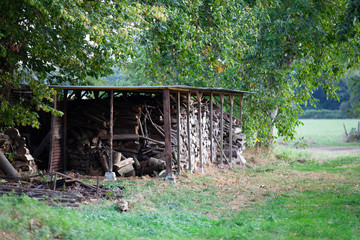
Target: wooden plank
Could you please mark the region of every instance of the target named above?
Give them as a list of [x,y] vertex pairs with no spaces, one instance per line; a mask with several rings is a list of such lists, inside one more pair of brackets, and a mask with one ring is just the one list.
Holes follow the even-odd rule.
[[202,93],[201,93],[197,91],[196,93],[197,97],[198,105],[198,130],[199,140],[199,153],[200,163],[201,171],[203,171],[203,166],[202,149],[202,134],[201,117],[201,107]]
[[113,149],[113,136],[114,138],[113,129],[114,122],[113,119],[113,109],[114,105],[113,98],[114,93],[112,89],[110,92],[110,144],[109,161],[109,172],[113,172],[113,153],[112,155]]
[[220,150],[221,152],[220,157],[220,161],[221,165],[223,163],[224,147],[223,138],[224,122],[224,118],[223,114],[224,108],[223,110],[224,104],[224,95],[222,94],[220,94],[220,106],[221,104],[220,111],[220,143]]
[[187,94],[187,130],[188,146],[188,153],[189,165],[189,169],[190,173],[192,172],[191,155],[191,147],[190,124],[190,100],[191,94],[189,91]]
[[65,89],[64,92],[64,107],[63,124],[63,148],[64,154],[63,158],[64,162],[64,170],[67,171],[67,164],[68,166],[67,159],[67,133],[68,129],[67,125],[67,117],[68,113],[67,106],[67,100],[68,90]]
[[170,94],[169,89],[164,89],[163,92],[163,103],[164,123],[165,143],[165,154],[166,170],[166,174],[167,176],[171,176],[172,170],[172,156],[171,135],[171,125],[170,104]]
[[233,135],[232,137],[233,131],[232,132],[233,120],[233,104],[234,100],[233,95],[230,94],[229,97],[230,113],[230,119],[229,136],[229,157],[228,157],[230,165],[232,162],[232,143],[233,141],[232,142]]
[[213,94],[211,91],[210,96],[210,131],[209,135],[210,141],[210,161],[213,162],[213,153],[214,155],[213,150]]
[[181,130],[180,127],[181,123],[180,122],[180,108],[181,94],[178,90],[177,95],[177,171],[179,175],[181,174],[180,163],[180,130]]
[[109,142],[112,137],[112,140],[117,140],[130,141],[134,140],[132,141],[138,141],[139,139],[139,135],[137,134],[130,134],[132,133],[126,134],[114,134],[114,132],[111,138],[111,134],[106,136],[101,137],[100,139],[103,140],[109,140]]

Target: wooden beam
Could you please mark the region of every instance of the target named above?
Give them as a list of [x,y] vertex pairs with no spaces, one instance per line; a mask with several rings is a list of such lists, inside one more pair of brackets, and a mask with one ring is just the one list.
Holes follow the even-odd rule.
[[192,172],[191,155],[191,147],[190,124],[190,100],[191,94],[189,91],[187,94],[187,131],[188,147],[188,153],[189,165],[189,169],[190,173]]
[[113,124],[114,126],[113,117],[113,110],[114,106],[113,97],[114,93],[112,89],[110,92],[110,146],[109,159],[109,163],[108,168],[109,166],[109,172],[113,172],[113,153],[112,155],[113,149],[113,136],[114,138],[113,129]]
[[64,107],[63,124],[63,154],[64,166],[64,170],[67,171],[67,164],[68,166],[67,159],[67,136],[68,126],[67,121],[68,111],[67,100],[68,90],[64,89]]
[[93,92],[95,99],[99,99],[99,92],[100,91],[97,90],[93,91]]
[[230,94],[229,97],[230,113],[230,119],[229,136],[229,155],[228,160],[229,158],[229,163],[232,164],[232,151],[233,135],[232,137],[233,132],[232,128],[233,124],[233,107],[234,99],[233,95]]
[[[55,115],[52,114],[51,117],[51,125],[50,144],[49,155],[49,159],[48,170],[50,171],[52,170],[53,152],[53,141],[54,131],[55,119]],[[52,104],[54,109],[57,110],[57,98],[56,91],[53,95],[53,104]]]
[[239,117],[240,123],[239,125],[241,126],[239,126],[241,129],[242,132],[242,107],[243,99],[243,95],[239,95]]
[[181,126],[180,119],[180,108],[181,94],[179,90],[177,93],[177,171],[179,175],[181,174],[180,163],[180,130],[180,124]]
[[224,122],[224,118],[223,114],[224,108],[223,110],[224,104],[224,95],[222,94],[220,94],[220,114],[221,112],[220,117],[220,150],[221,152],[220,157],[220,161],[221,165],[223,163],[224,147],[223,138]]
[[171,176],[172,170],[172,156],[171,135],[171,123],[170,102],[170,94],[169,89],[164,89],[163,92],[163,103],[164,123],[165,143],[165,154],[166,170],[166,174],[167,176]]
[[105,91],[99,96],[99,99],[105,98],[103,97],[108,93]]
[[74,91],[75,93],[74,92],[75,95],[76,100],[77,99],[81,99],[81,97],[82,91],[80,90],[78,91]]
[[210,95],[210,131],[209,135],[210,133],[209,139],[210,137],[210,161],[213,162],[213,92],[211,92]]
[[198,104],[198,126],[199,144],[199,152],[200,164],[201,170],[203,173],[203,166],[202,149],[202,136],[201,119],[201,107],[202,93],[197,91],[196,92]]

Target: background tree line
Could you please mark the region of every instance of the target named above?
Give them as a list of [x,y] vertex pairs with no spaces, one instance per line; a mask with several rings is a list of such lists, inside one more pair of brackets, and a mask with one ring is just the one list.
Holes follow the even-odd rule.
[[[295,127],[300,124],[297,117],[303,111],[301,106],[315,105],[313,91],[321,88],[328,98],[338,98],[339,80],[350,69],[357,69],[359,64],[359,2],[355,0],[336,0],[332,1],[310,0],[273,1],[231,0],[141,0],[93,1],[71,0],[21,0],[13,1],[5,0],[0,2],[0,114],[0,126],[27,125],[38,127],[37,110],[54,111],[50,106],[52,93],[47,84],[106,84],[101,77],[110,76],[116,68],[122,69],[117,74],[130,84],[153,85],[181,84],[195,86],[218,87],[257,92],[246,96],[244,104],[244,127],[250,139],[268,143],[273,140],[272,129],[277,126],[279,136],[292,138]],[[22,83],[29,84],[33,93],[33,99],[9,99],[9,90],[19,88]],[[354,114],[359,113],[358,81],[353,81],[351,87],[354,92],[353,106]]]

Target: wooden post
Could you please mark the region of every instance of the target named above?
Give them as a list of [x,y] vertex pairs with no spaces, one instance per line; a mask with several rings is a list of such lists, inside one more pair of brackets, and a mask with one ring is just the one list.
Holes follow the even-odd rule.
[[224,95],[222,94],[220,94],[220,102],[221,106],[220,111],[221,115],[220,116],[220,152],[221,150],[220,158],[220,162],[222,165],[223,161],[224,150],[223,145],[224,147],[223,140],[223,132],[224,126],[223,121],[224,123],[223,114],[224,97]]
[[179,91],[177,93],[177,171],[179,175],[181,174],[180,163],[180,123],[180,101],[181,95]]
[[170,96],[169,89],[164,89],[163,92],[163,103],[164,123],[165,143],[165,154],[166,170],[166,174],[167,176],[171,176],[172,170],[172,156],[171,135],[171,128],[170,103]]
[[191,94],[189,91],[187,94],[187,131],[188,147],[188,152],[189,166],[190,174],[192,171],[191,154],[191,145],[190,128],[190,100]]
[[68,113],[67,104],[67,100],[68,90],[65,89],[64,92],[64,108],[63,125],[63,152],[64,166],[64,170],[67,171],[67,136],[67,117]]
[[201,119],[201,105],[202,93],[201,93],[197,91],[196,93],[197,97],[198,105],[198,126],[199,144],[199,152],[200,164],[201,172],[203,172],[203,167],[202,150],[202,136]]
[[239,95],[239,114],[240,126],[239,126],[241,129],[242,132],[242,107],[243,95]]
[[56,191],[57,178],[57,174],[55,171],[54,180],[53,191]]
[[110,92],[110,145],[109,160],[109,164],[108,169],[109,172],[113,172],[113,153],[112,155],[113,149],[113,108],[114,106],[113,101],[113,97],[114,93],[112,89]]
[[93,92],[95,99],[99,99],[99,92],[100,91],[97,90],[93,91]]
[[211,92],[210,95],[210,131],[209,135],[210,133],[209,139],[210,137],[210,161],[213,162],[213,92]]
[[232,137],[233,131],[232,127],[233,125],[233,95],[230,94],[229,96],[230,110],[230,120],[229,137],[229,157],[228,157],[230,165],[232,162],[232,149],[233,135]]
[[[50,133],[51,131],[50,138],[50,142],[49,157],[48,170],[51,171],[53,163],[52,164],[53,158],[52,154],[53,152],[53,138],[54,134],[55,116],[53,115],[51,115],[51,128]],[[56,91],[53,95],[53,108],[57,110],[57,98]]]
[[97,177],[96,191],[96,197],[99,197],[99,188],[100,176]]

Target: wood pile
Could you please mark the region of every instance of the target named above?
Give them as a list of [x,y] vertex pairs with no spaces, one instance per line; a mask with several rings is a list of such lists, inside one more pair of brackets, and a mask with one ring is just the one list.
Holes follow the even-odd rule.
[[74,207],[78,207],[78,202],[82,202],[89,199],[97,198],[118,199],[124,197],[123,186],[110,188],[100,184],[99,176],[96,185],[92,185],[72,176],[57,172],[52,172],[50,173],[18,178],[15,179],[0,175],[1,181],[0,190],[0,194],[27,195],[32,198],[47,202],[50,205],[58,205]]
[[[113,161],[113,169],[120,176],[129,176],[159,173],[165,168],[164,120],[161,94],[157,95],[142,95],[138,94],[130,95],[114,96]],[[68,101],[68,137],[67,154],[69,167],[75,170],[82,171],[88,174],[101,175],[109,170],[108,164],[110,156],[109,139],[110,99],[82,99]],[[194,171],[201,167],[201,159],[205,165],[211,162],[218,164],[227,163],[229,161],[225,156],[224,162],[220,163],[220,108],[213,103],[213,160],[210,159],[210,128],[209,124],[210,110],[210,103],[204,99],[201,104],[201,120],[199,125],[198,118],[198,102],[191,98],[190,104],[190,143],[188,144],[186,104],[186,100],[182,98],[180,114],[180,156],[182,170],[189,170]],[[233,134],[232,161],[245,164],[245,160],[241,155],[245,145],[245,135],[241,133],[238,119],[233,118]],[[176,158],[177,154],[177,135],[176,102],[172,98],[171,103],[171,139],[173,150],[173,170],[177,170]],[[230,115],[224,112],[224,153],[228,156],[229,148]],[[190,145],[191,152],[191,170],[187,150]],[[199,126],[201,130],[201,144],[202,152],[200,157]]]
[[[131,176],[147,174],[154,174],[154,172],[159,172],[165,168],[165,163],[160,161],[154,165],[154,161],[150,161],[150,157],[156,157],[163,158],[164,141],[163,138],[162,120],[159,119],[161,115],[159,109],[147,106],[148,103],[152,103],[159,100],[154,97],[150,96],[128,96],[114,98],[114,109],[113,164],[113,169],[120,176]],[[109,170],[108,164],[110,155],[109,138],[109,100],[105,99],[99,99],[95,100],[89,99],[90,100],[73,101],[69,102],[69,118],[67,155],[70,168],[90,174],[97,175],[101,175]],[[149,115],[157,115],[158,119],[153,120],[154,116]]]
[[28,172],[33,172],[37,171],[37,167],[34,159],[26,145],[26,139],[20,135],[18,129],[10,128],[5,131],[4,133],[0,133],[0,150],[11,160],[11,164],[13,165],[15,169],[19,171],[19,170]]
[[[220,127],[221,115],[221,110],[219,106],[213,103],[213,129],[212,133],[213,137],[213,159],[210,159],[210,150],[211,146],[210,133],[210,125],[209,121],[210,117],[210,103],[206,101],[201,102],[201,112],[200,125],[198,121],[198,102],[191,100],[189,108],[190,110],[189,116],[190,122],[190,138],[191,160],[191,169],[189,169],[190,163],[188,151],[187,114],[187,107],[182,105],[180,113],[181,114],[180,121],[180,145],[181,165],[182,169],[194,171],[201,168],[201,158],[204,166],[211,162],[217,164],[229,163],[229,143],[230,121],[230,115],[223,111],[223,122],[224,126],[223,141],[224,146],[223,149],[224,153],[223,158],[223,162],[221,162],[221,151],[220,147],[221,139]],[[232,147],[232,163],[238,163],[245,164],[246,160],[241,155],[245,148],[245,134],[241,133],[240,123],[237,118],[233,117],[232,138],[233,138]],[[201,157],[200,155],[199,126],[201,130]]]

